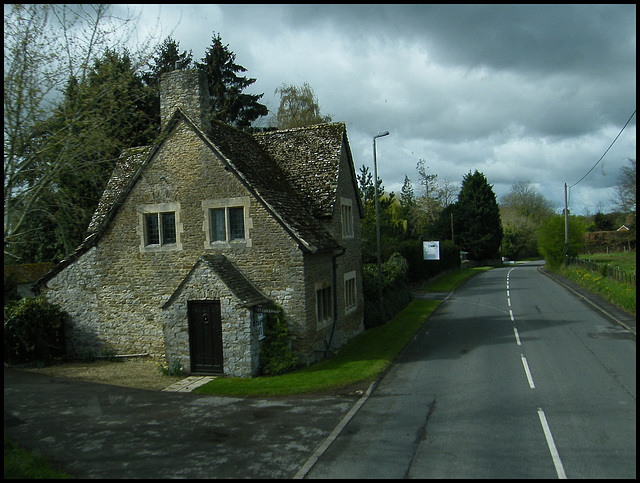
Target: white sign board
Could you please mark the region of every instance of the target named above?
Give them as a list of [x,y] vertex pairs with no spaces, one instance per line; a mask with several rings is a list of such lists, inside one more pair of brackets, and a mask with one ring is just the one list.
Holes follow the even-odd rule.
[[439,241],[428,241],[423,243],[423,260],[440,260],[440,256]]

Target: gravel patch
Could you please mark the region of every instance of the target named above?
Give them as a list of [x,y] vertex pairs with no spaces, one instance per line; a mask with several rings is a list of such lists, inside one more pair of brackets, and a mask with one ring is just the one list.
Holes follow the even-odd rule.
[[58,364],[43,368],[25,367],[20,369],[50,376],[81,380],[90,382],[107,384],[151,390],[161,390],[186,377],[176,377],[163,375],[154,361],[135,359],[120,361],[98,361],[86,363],[74,362]]

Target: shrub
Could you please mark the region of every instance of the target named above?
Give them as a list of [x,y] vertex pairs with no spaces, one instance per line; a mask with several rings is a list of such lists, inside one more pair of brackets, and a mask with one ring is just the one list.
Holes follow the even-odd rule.
[[395,253],[381,266],[382,280],[382,308],[380,307],[378,287],[377,265],[368,264],[363,267],[364,303],[364,322],[365,330],[384,324],[407,305],[411,300],[411,292],[407,282],[408,263],[400,254]]
[[66,315],[57,305],[47,302],[44,296],[33,298],[25,298],[19,301],[13,301],[6,304],[4,308],[4,342],[5,360],[24,362],[48,362],[54,357],[64,355],[64,323]]
[[[557,267],[562,264],[565,259],[564,247],[565,243],[565,223],[563,215],[556,215],[548,218],[542,223],[539,230],[538,243],[538,248],[548,264],[552,267]],[[584,238],[585,228],[582,222],[574,216],[568,216],[569,248],[568,256],[576,257],[582,249],[584,242]]]
[[260,349],[260,364],[263,375],[277,375],[285,373],[297,368],[298,364],[298,358],[292,353],[289,328],[282,308],[278,307],[277,312],[268,314],[265,321],[265,337]]

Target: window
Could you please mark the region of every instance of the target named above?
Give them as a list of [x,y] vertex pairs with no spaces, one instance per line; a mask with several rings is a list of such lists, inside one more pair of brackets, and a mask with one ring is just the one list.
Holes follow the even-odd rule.
[[182,248],[179,237],[182,231],[182,225],[179,220],[179,203],[165,203],[154,205],[145,205],[138,208],[139,218],[139,225],[138,232],[141,238],[140,248],[141,252],[147,252],[171,250],[179,250]]
[[352,200],[347,198],[341,198],[341,211],[342,233],[343,238],[354,238],[354,228],[353,215]]
[[333,308],[332,293],[331,286],[326,286],[317,290],[316,291],[316,304],[317,320],[319,324],[324,324],[331,321],[333,318]]
[[225,209],[223,208],[210,209],[211,241],[226,241]]
[[244,218],[244,207],[231,207],[227,208],[215,208],[210,210],[210,225],[211,229],[210,238],[211,242],[222,241],[236,241],[245,239]]
[[231,241],[236,240],[244,240],[245,236],[244,223],[244,207],[228,207],[229,231],[229,238]]
[[344,275],[345,293],[345,312],[349,312],[355,308],[357,304],[356,279],[356,272],[352,271]]
[[202,207],[205,213],[205,222],[204,226],[205,234],[205,248],[220,248],[226,244],[242,242],[242,246],[251,247],[251,241],[248,236],[249,231],[252,227],[252,220],[248,217],[249,205],[249,197],[243,197],[239,198],[229,198],[217,200],[206,200],[202,202]]
[[148,213],[144,215],[145,221],[145,227],[146,231],[145,236],[145,246],[158,245],[162,246],[176,243],[175,213],[171,212],[167,213]]
[[267,314],[259,309],[254,310],[253,325],[255,329],[258,335],[259,340],[265,339],[264,329],[265,321]]

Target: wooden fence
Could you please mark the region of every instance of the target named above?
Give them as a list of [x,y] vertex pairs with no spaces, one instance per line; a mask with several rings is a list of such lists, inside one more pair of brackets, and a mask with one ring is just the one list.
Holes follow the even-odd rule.
[[607,264],[602,264],[589,260],[570,257],[568,258],[569,263],[578,265],[594,272],[598,272],[602,275],[622,283],[628,284],[636,287],[636,271],[631,272],[624,270],[617,266],[611,266]]

